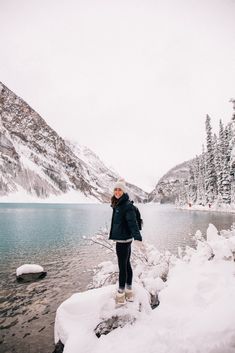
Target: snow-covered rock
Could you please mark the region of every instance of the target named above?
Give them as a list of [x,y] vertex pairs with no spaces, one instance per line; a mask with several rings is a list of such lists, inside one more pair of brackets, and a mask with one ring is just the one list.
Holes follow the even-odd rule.
[[17,268],[16,271],[17,280],[26,282],[33,281],[39,279],[41,279],[45,277],[47,273],[48,272],[44,271],[43,267],[37,264],[24,264]]
[[209,224],[207,231],[207,241],[211,241],[218,240],[219,235],[218,234],[217,228],[212,224]]
[[[118,331],[121,327],[133,325],[140,318],[150,314],[151,310],[147,291],[142,286],[135,285],[135,302],[129,302],[124,306],[116,308],[115,301],[116,285],[109,285],[99,288],[92,289],[84,292],[74,294],[59,306],[56,313],[55,328],[55,344],[60,340],[65,346],[64,352],[92,351],[91,347],[96,345],[97,341],[97,337],[102,335],[114,330]],[[87,343],[87,338],[91,342]],[[88,343],[89,349],[86,347]]]
[[37,264],[26,264],[22,265],[16,269],[16,275],[18,276],[22,274],[29,273],[34,273],[43,272],[44,270],[42,266]]

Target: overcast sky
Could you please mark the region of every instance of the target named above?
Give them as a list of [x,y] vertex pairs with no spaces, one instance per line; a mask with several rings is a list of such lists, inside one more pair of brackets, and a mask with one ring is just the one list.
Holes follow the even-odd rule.
[[114,167],[123,177],[148,191],[152,190],[159,178],[172,167],[199,154],[205,139],[204,123],[206,114],[210,114],[215,132],[221,117],[226,124],[232,117],[232,105],[228,102],[231,97],[235,97],[235,0],[145,0],[141,1],[135,0],[95,0],[0,0],[0,80],[32,106],[62,137],[66,137],[88,146],[100,156],[106,164]]

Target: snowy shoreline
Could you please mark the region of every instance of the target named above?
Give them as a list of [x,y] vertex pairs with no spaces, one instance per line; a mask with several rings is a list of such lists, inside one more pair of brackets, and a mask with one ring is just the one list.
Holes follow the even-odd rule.
[[55,196],[51,195],[47,198],[39,198],[35,196],[25,193],[23,189],[22,189],[15,193],[11,193],[10,195],[2,196],[0,198],[0,204],[3,203],[33,203],[44,204],[42,203],[48,204],[52,203],[53,204],[67,203],[68,204],[76,204],[76,203],[80,204],[84,203],[89,204],[98,204],[102,203],[100,202],[95,198],[91,196],[92,197],[86,197],[82,192],[78,191],[70,191],[64,194],[58,195],[59,196],[53,195]]
[[185,205],[183,206],[175,206],[176,209],[187,210],[192,211],[196,211],[213,212],[230,213],[235,213],[235,205],[221,205],[223,206],[212,205],[210,208],[209,206],[193,205],[191,206]]
[[[105,280],[115,271],[114,263],[108,262],[101,263],[100,272],[95,272],[97,287],[80,293],[75,293],[58,307],[56,314],[55,327],[55,343],[62,342],[64,346],[64,353],[90,352],[97,353],[105,353],[110,351],[117,353],[121,351],[125,353],[156,353],[235,353],[235,308],[234,304],[235,290],[235,230],[220,231],[220,235],[214,226],[210,224],[207,231],[206,241],[199,230],[195,233],[196,249],[187,246],[184,250],[180,249],[178,257],[168,255],[168,264],[167,281],[163,282],[161,276],[167,261],[161,269],[161,264],[164,259],[157,249],[150,245],[145,249],[149,250],[145,255],[146,265],[139,263],[134,268],[134,287],[136,298],[134,303],[129,303],[126,308],[116,309],[114,305],[114,296],[116,289],[116,279],[111,283]],[[115,317],[124,318],[129,317],[129,321],[123,326],[116,328],[106,335],[97,338],[94,331],[98,324],[106,319]],[[155,310],[151,310],[148,298],[148,294],[155,291],[159,294],[160,304]]]

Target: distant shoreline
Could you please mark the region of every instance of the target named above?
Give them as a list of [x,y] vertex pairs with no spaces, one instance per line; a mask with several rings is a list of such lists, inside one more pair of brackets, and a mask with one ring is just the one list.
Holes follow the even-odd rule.
[[193,211],[213,212],[226,213],[235,213],[235,208],[231,208],[231,206],[227,207],[228,208],[221,206],[222,207],[214,206],[212,205],[211,207],[207,206],[193,205],[191,207],[187,205],[183,206],[175,206],[176,209],[179,209]]

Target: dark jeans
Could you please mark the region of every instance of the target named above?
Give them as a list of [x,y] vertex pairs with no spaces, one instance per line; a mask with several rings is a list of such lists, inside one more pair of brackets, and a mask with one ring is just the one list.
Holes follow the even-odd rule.
[[116,253],[118,258],[119,274],[119,287],[120,289],[124,289],[126,284],[130,286],[132,285],[132,280],[133,274],[130,262],[131,250],[131,243],[133,242],[121,243],[117,242],[116,245]]

